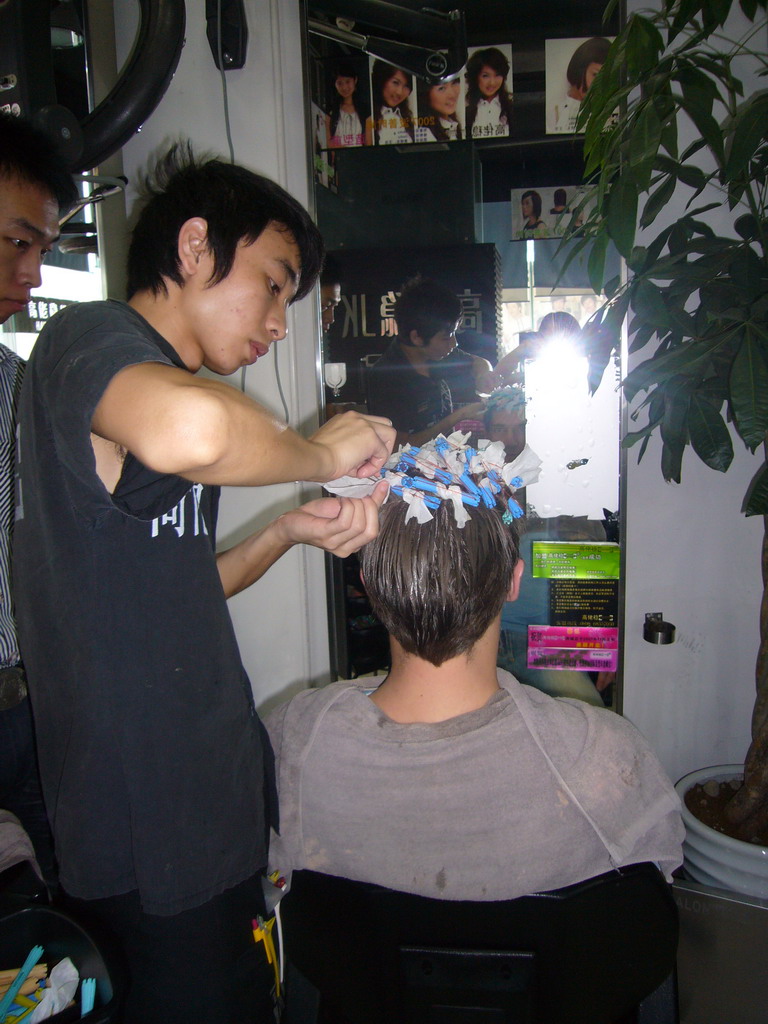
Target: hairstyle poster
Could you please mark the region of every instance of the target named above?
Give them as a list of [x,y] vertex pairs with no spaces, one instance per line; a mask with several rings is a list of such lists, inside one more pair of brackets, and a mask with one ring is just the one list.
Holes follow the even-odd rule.
[[460,141],[466,138],[464,115],[464,79],[460,73],[448,81],[434,85],[429,85],[421,79],[416,78],[416,117],[414,133],[414,141],[418,143],[451,142]]
[[501,45],[473,47],[468,49],[468,59],[464,71],[465,120],[467,136],[475,139],[505,137],[509,135],[512,116],[512,44]]
[[416,104],[416,77],[381,59],[370,57],[371,114],[366,123],[365,142],[369,145],[404,145],[415,142]]
[[333,163],[333,154],[328,152],[326,144],[327,137],[326,132],[326,116],[320,107],[313,103],[311,103],[311,112],[313,131],[313,162],[315,179],[321,186],[336,191],[335,170]]
[[[573,213],[583,198],[583,189],[578,186],[561,186],[532,189],[516,189],[511,191],[511,236],[512,240],[561,237],[571,222]],[[584,218],[584,210],[579,213],[579,220]]]
[[584,38],[551,39],[545,40],[545,82],[546,134],[571,133],[576,132],[576,121],[580,106],[595,76],[603,65],[612,39],[600,36]]
[[365,128],[370,112],[369,72],[368,59],[365,54],[345,54],[339,49],[338,54],[332,54],[323,60],[319,74],[319,83],[322,89],[322,97],[317,97],[316,102],[323,108],[325,115],[326,147],[330,149],[357,147],[365,145]]

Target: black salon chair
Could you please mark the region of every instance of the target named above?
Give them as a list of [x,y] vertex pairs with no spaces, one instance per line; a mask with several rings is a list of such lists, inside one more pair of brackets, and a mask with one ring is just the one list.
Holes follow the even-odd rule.
[[280,903],[286,962],[286,1024],[552,1024],[675,1024],[678,1020],[674,969],[678,934],[677,911],[670,889],[655,865],[640,863],[565,888],[508,901],[475,903],[436,900],[308,871],[294,872],[290,893]]

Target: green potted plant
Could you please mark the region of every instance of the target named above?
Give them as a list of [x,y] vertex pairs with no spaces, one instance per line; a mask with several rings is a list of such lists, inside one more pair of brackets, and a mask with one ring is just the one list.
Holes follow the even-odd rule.
[[[567,230],[568,261],[586,256],[592,288],[608,298],[591,322],[589,336],[590,376],[597,384],[616,346],[627,315],[631,352],[651,352],[624,378],[623,387],[637,425],[623,440],[624,447],[638,446],[641,459],[652,434],[659,430],[662,444],[661,468],[665,480],[680,483],[684,451],[689,447],[711,469],[726,473],[734,456],[730,425],[755,456],[755,475],[744,499],[743,513],[764,516],[763,579],[768,581],[768,466],[765,459],[768,405],[768,90],[745,88],[744,74],[768,76],[766,0],[658,0],[657,8],[634,13],[617,36],[581,107],[578,126],[583,131],[588,189]],[[768,593],[764,591],[751,744],[741,778],[729,786],[724,825],[733,846],[768,843]],[[606,257],[611,242],[627,262],[626,280],[609,274]],[[718,234],[710,224],[713,210],[727,211],[730,229]],[[684,121],[692,127],[690,145],[681,141]],[[730,25],[740,24],[739,38],[731,38]],[[722,785],[706,787],[720,797]],[[670,223],[669,208],[680,212]],[[768,849],[758,859],[768,861]]]

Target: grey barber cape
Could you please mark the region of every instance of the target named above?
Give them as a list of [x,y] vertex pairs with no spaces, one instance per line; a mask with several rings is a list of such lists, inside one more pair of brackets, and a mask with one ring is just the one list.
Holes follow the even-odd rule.
[[367,696],[382,680],[346,681],[302,692],[265,719],[277,759],[281,831],[272,835],[269,867],[289,877],[292,870],[306,868],[428,896],[456,900],[500,900],[564,886],[629,863],[656,861],[669,879],[682,860],[683,829],[676,792],[655,755],[639,732],[617,714],[575,700],[551,698],[499,670],[500,689],[478,710],[435,724],[403,724],[392,721]]

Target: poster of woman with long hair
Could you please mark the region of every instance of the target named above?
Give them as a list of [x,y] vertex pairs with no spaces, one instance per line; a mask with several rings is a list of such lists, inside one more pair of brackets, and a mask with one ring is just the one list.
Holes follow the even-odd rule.
[[364,128],[370,109],[369,94],[368,61],[364,56],[342,55],[330,62],[330,78],[328,110],[326,117],[326,131],[328,147],[332,149],[362,146],[365,142]]
[[476,139],[508,136],[512,115],[512,60],[511,43],[497,46],[477,47],[468,49],[468,60],[464,71],[465,91],[466,129],[468,136]]
[[377,58],[371,62],[371,82],[372,114],[366,121],[365,140],[367,145],[409,144],[414,141],[414,116],[410,98],[414,88],[414,80],[411,74],[387,62]]
[[417,114],[415,130],[415,142],[447,142],[460,141],[465,138],[462,77],[458,75],[448,81],[431,85],[421,79],[417,79]]

